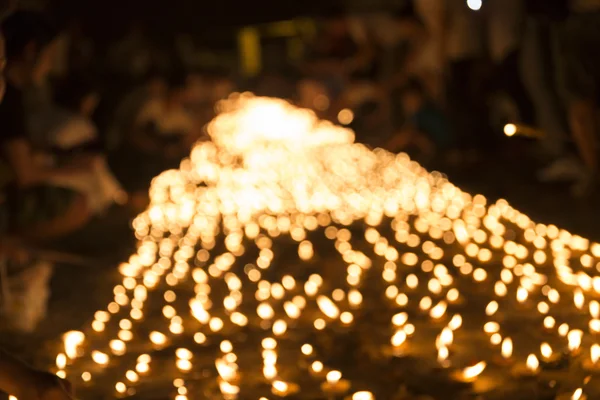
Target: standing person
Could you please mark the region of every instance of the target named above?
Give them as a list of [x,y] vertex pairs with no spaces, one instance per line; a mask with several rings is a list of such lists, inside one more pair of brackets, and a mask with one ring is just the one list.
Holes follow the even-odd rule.
[[523,37],[521,55],[521,65],[523,80],[535,108],[536,122],[545,135],[541,143],[542,156],[552,162],[536,174],[539,180],[545,182],[557,180],[577,180],[582,174],[582,163],[574,157],[567,156],[567,148],[568,131],[566,114],[560,88],[561,72],[564,70],[562,56],[560,52],[560,35],[568,14],[568,0],[525,0],[526,20]]
[[598,143],[599,125],[597,115],[599,107],[600,93],[600,31],[600,0],[570,0],[570,14],[566,22],[563,46],[563,53],[565,61],[565,84],[567,95],[567,111],[571,132],[587,171],[572,188],[573,194],[578,197],[586,194],[596,186],[597,182],[599,162],[598,155]]
[[64,235],[80,228],[88,221],[90,214],[86,199],[74,191],[46,184],[52,178],[67,175],[76,174],[87,167],[86,160],[60,168],[47,168],[39,162],[27,137],[23,101],[23,91],[28,84],[49,72],[49,67],[52,55],[52,31],[42,17],[36,13],[21,11],[8,18],[3,25],[6,45],[6,93],[3,101],[0,105],[0,147],[2,159],[10,174],[8,182],[2,188],[8,199],[13,232],[34,240],[47,240]]
[[490,138],[487,120],[487,108],[484,100],[482,64],[485,59],[483,37],[483,22],[481,13],[475,12],[469,8],[464,0],[446,0],[444,15],[445,23],[444,27],[445,37],[444,47],[447,66],[447,83],[446,94],[448,115],[457,139],[462,146],[471,149],[482,144],[488,144]]

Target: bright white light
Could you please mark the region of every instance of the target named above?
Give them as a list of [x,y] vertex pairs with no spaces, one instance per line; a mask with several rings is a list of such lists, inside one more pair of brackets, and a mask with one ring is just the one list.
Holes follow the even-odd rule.
[[470,9],[476,11],[480,10],[482,6],[482,0],[467,0],[467,4]]

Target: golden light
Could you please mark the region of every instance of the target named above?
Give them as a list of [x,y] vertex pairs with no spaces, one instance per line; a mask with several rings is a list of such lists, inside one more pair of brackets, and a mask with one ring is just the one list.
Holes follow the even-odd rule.
[[302,344],[301,351],[302,353],[307,356],[311,355],[313,352],[313,347],[309,344],[304,344],[303,346]]
[[526,361],[526,366],[529,371],[533,373],[537,372],[539,368],[539,362],[537,358],[534,354],[529,354]]
[[165,345],[167,341],[167,337],[162,333],[157,331],[154,331],[149,334],[149,338],[152,343],[159,346]]
[[339,123],[343,125],[347,125],[351,124],[354,119],[354,113],[349,109],[342,109],[338,114],[337,118],[338,118]]
[[503,358],[508,359],[512,356],[513,350],[513,343],[511,338],[505,338],[502,342],[501,349],[501,353]]
[[540,350],[541,354],[544,359],[548,360],[552,357],[553,353],[553,351],[550,345],[549,344],[544,342],[540,346]]
[[316,361],[311,364],[311,368],[315,373],[319,373],[323,371],[324,366],[323,365],[320,361]]
[[326,374],[326,379],[329,384],[334,384],[340,381],[342,375],[340,371],[332,370]]
[[322,313],[328,317],[332,319],[338,318],[339,314],[339,309],[331,299],[323,295],[317,296],[317,304]]
[[94,362],[100,365],[107,365],[109,361],[110,360],[108,355],[99,351],[95,350],[93,351],[92,352],[92,358]]
[[462,372],[463,378],[468,381],[473,380],[479,376],[485,369],[487,365],[484,361],[482,361],[474,365],[464,368]]
[[[75,359],[78,355],[78,347],[82,345],[85,339],[84,333],[79,331],[69,331],[63,335],[63,339],[65,351],[65,354],[71,359]],[[110,317],[107,313],[103,312],[96,312],[96,319],[98,319],[98,316],[104,316],[102,323],[103,322],[107,322]],[[102,315],[98,315],[98,313],[102,313]]]
[[[218,342],[221,353],[215,360],[221,397],[234,400],[240,392],[237,359],[231,340],[256,329],[281,339],[280,350],[274,337],[262,339],[262,373],[271,383],[272,392],[281,398],[295,392],[298,385],[277,379],[287,377],[289,341],[298,337],[295,328],[306,323],[316,338],[325,328],[345,333],[371,311],[371,272],[382,284],[379,298],[385,300],[384,318],[391,316],[391,350],[394,355],[409,344],[419,351],[432,328],[436,330],[437,361],[446,367],[451,348],[464,361],[464,347],[482,345],[461,336],[463,317],[455,312],[446,325],[446,314],[472,301],[469,285],[494,297],[482,304],[487,320],[466,324],[468,336],[473,326],[483,328],[504,359],[515,359],[512,339],[499,328],[512,315],[510,307],[516,297],[520,313],[544,322],[545,333],[567,337],[570,351],[577,352],[590,336],[566,324],[558,325],[550,313],[563,319],[563,308],[583,309],[589,296],[589,332],[600,333],[600,302],[591,299],[600,292],[600,245],[552,225],[537,224],[502,199],[492,203],[482,195],[471,195],[454,186],[442,173],[428,172],[405,154],[396,154],[354,143],[354,132],[318,119],[312,111],[297,108],[282,100],[255,97],[248,93],[235,95],[217,105],[218,115],[205,127],[212,140],[197,143],[178,169],[167,170],[152,181],[149,206],[132,223],[138,243],[135,253],[117,267],[121,275],[106,311],[95,312],[88,344],[84,333],[74,330],[63,335],[64,351],[55,358],[59,374],[82,372],[76,359],[89,350],[93,361],[103,367],[111,361],[108,355],[97,350],[108,348],[115,356],[148,345],[144,340],[146,335],[156,351],[171,342],[180,346],[193,336],[194,342],[211,350]],[[341,371],[325,371],[312,346],[306,343],[299,348],[304,357],[300,364],[325,384],[343,383]],[[332,280],[331,270],[318,255],[316,235],[324,233],[339,258],[342,274],[338,283]],[[150,356],[143,354],[114,388],[118,393],[128,393],[127,384],[139,383],[141,375],[150,373]],[[298,271],[298,264],[282,265],[277,237],[291,239],[295,261],[312,273],[306,282],[287,271]],[[176,375],[192,371],[193,351],[179,347],[175,352]],[[475,365],[452,371],[454,379],[473,381],[487,368],[485,360]],[[154,296],[163,302],[155,307],[165,316],[148,329],[154,318],[144,319],[148,309],[155,309]],[[351,124],[354,114],[345,108],[336,115],[340,124]],[[525,369],[534,374],[540,367],[536,355],[528,355]],[[506,124],[505,135],[527,134],[526,127]],[[549,343],[538,343],[544,362],[554,357]],[[594,365],[600,360],[600,346],[593,344],[589,357]],[[187,400],[188,390],[181,380],[175,399]],[[371,400],[374,394],[365,391],[352,394],[352,400]],[[321,94],[317,102],[322,109],[328,108],[330,99]],[[494,268],[487,268],[492,259],[500,264],[499,278]],[[573,294],[573,303],[560,302],[561,295]],[[239,265],[245,252],[252,254],[246,265]],[[425,335],[414,335],[417,324],[419,330],[426,323]],[[85,383],[92,379],[90,372],[80,375]],[[114,398],[113,381],[106,387]],[[100,367],[84,365],[96,374]],[[104,338],[104,331],[119,338]],[[355,225],[365,225],[364,235]]]
[[593,344],[590,349],[590,358],[592,363],[594,364],[598,364],[598,362],[600,359],[600,345],[596,344]]
[[357,392],[352,395],[352,400],[375,400],[375,399],[374,395],[370,392],[366,391],[359,391],[361,392]]

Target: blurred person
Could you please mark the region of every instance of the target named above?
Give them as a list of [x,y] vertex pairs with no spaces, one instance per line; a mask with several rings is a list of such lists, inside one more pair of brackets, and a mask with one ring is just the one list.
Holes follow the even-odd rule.
[[164,74],[157,70],[151,70],[147,75],[143,83],[135,87],[122,97],[111,118],[111,123],[106,136],[106,142],[105,144],[110,151],[115,151],[125,144],[124,140],[129,133],[133,130],[136,119],[142,107],[149,102],[166,97],[168,89],[168,84],[167,79]]
[[444,54],[446,66],[446,102],[448,115],[455,135],[461,146],[471,150],[490,143],[491,137],[487,122],[488,111],[485,99],[486,95],[483,87],[484,77],[485,57],[483,35],[484,22],[480,13],[471,11],[464,0],[446,0],[444,14]]
[[62,79],[66,78],[68,74],[78,74],[90,68],[92,59],[94,52],[94,46],[90,38],[86,36],[82,22],[75,18],[69,22],[66,28],[57,36],[56,53],[52,65],[51,76],[55,78]]
[[525,0],[526,14],[526,21],[522,43],[521,58],[521,65],[523,80],[535,108],[536,122],[544,134],[541,144],[542,156],[546,162],[551,161],[547,166],[537,172],[538,180],[543,182],[578,180],[585,172],[583,165],[579,159],[569,154],[567,146],[568,138],[568,127],[565,109],[562,96],[561,81],[564,70],[564,62],[560,49],[560,36],[564,27],[564,23],[568,15],[568,0]]
[[90,81],[84,78],[70,77],[66,83],[59,87],[58,106],[57,114],[62,114],[62,121],[54,128],[48,132],[47,147],[54,155],[56,165],[64,165],[72,162],[81,157],[92,159],[89,170],[76,175],[54,178],[50,182],[74,189],[86,195],[91,211],[95,214],[102,213],[115,204],[125,203],[127,195],[109,168],[106,158],[102,152],[99,134],[92,117],[100,100],[99,92]]
[[600,133],[598,115],[600,96],[600,52],[596,51],[600,48],[600,0],[572,0],[569,4],[570,13],[565,25],[563,47],[563,55],[565,62],[565,72],[564,81],[567,94],[567,109],[570,129],[586,169],[585,173],[573,186],[572,191],[575,196],[584,196],[596,187],[598,175],[598,137]]
[[445,115],[428,97],[427,92],[422,83],[416,79],[412,79],[400,89],[400,97],[405,120],[403,125],[387,144],[387,148],[395,152],[413,149],[429,160],[436,154],[449,149],[454,142]]
[[75,174],[87,167],[85,161],[77,165],[70,165],[60,168],[48,168],[40,163],[27,136],[23,96],[24,89],[34,81],[40,81],[49,70],[48,63],[51,54],[49,46],[54,34],[40,14],[22,11],[14,14],[4,22],[3,27],[6,43],[6,78],[7,82],[4,100],[0,105],[0,124],[2,128],[0,138],[0,148],[3,160],[9,174],[2,190],[7,195],[11,221],[11,229],[20,236],[36,240],[47,240],[64,235],[80,228],[90,219],[90,213],[85,197],[71,190],[47,183],[53,178]]
[[533,105],[523,82],[520,66],[521,46],[525,21],[525,5],[523,0],[487,0],[482,10],[484,14],[487,40],[487,48],[492,67],[489,83],[490,95],[490,103],[493,113],[497,118],[491,121],[495,132],[502,132],[505,124],[511,122],[519,122],[532,125],[534,117]]
[[189,153],[192,145],[200,136],[201,131],[199,123],[188,113],[185,107],[186,86],[183,78],[178,75],[174,78],[169,80],[165,92],[159,95],[147,97],[135,115],[126,139],[115,157],[115,165],[118,169],[117,175],[132,199],[132,207],[139,208],[136,204],[141,207],[147,199],[147,190],[152,179],[166,170],[178,167],[182,158]]
[[123,38],[112,46],[109,52],[108,57],[112,70],[125,77],[133,79],[137,81],[146,75],[152,65],[152,45],[146,34],[144,27],[140,22],[134,22],[131,27]]
[[[349,79],[353,77],[374,77],[373,49],[370,41],[365,41],[358,37],[352,20],[341,11],[333,10],[322,22],[321,30],[313,42],[305,63],[300,68],[303,75],[312,81],[308,86],[323,86],[328,94],[328,108],[333,105],[342,94]],[[325,111],[320,109],[317,104],[317,111]]]
[[0,391],[7,393],[21,400],[68,400],[73,398],[73,391],[69,382],[51,373],[37,370],[32,368],[20,360],[0,349]]
[[185,107],[186,86],[184,81],[176,78],[170,82],[168,91],[164,97],[151,99],[142,107],[136,119],[134,130],[137,134],[134,139],[140,148],[153,152],[161,152],[168,157],[176,158],[187,153],[195,140],[198,131],[193,119],[187,111]]

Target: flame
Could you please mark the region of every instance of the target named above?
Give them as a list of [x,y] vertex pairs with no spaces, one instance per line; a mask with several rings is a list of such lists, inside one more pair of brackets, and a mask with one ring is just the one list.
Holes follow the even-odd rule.
[[534,354],[530,354],[527,358],[526,362],[526,366],[529,371],[533,372],[537,372],[537,371],[539,367],[539,362],[537,358]]
[[317,304],[320,310],[328,317],[332,319],[338,318],[339,314],[339,309],[333,301],[326,296],[320,295],[317,299]]
[[592,362],[592,363],[597,364],[600,359],[600,345],[596,344],[594,344],[591,346],[590,353],[590,358]]
[[545,359],[549,359],[552,357],[553,351],[551,347],[548,343],[542,343],[540,347],[541,354]]
[[464,368],[463,372],[463,376],[465,380],[472,380],[474,379],[482,373],[485,369],[487,365],[486,362],[482,361],[474,365]]
[[511,357],[513,352],[513,343],[511,338],[505,338],[502,343],[501,349],[501,353],[503,358],[507,359]]

